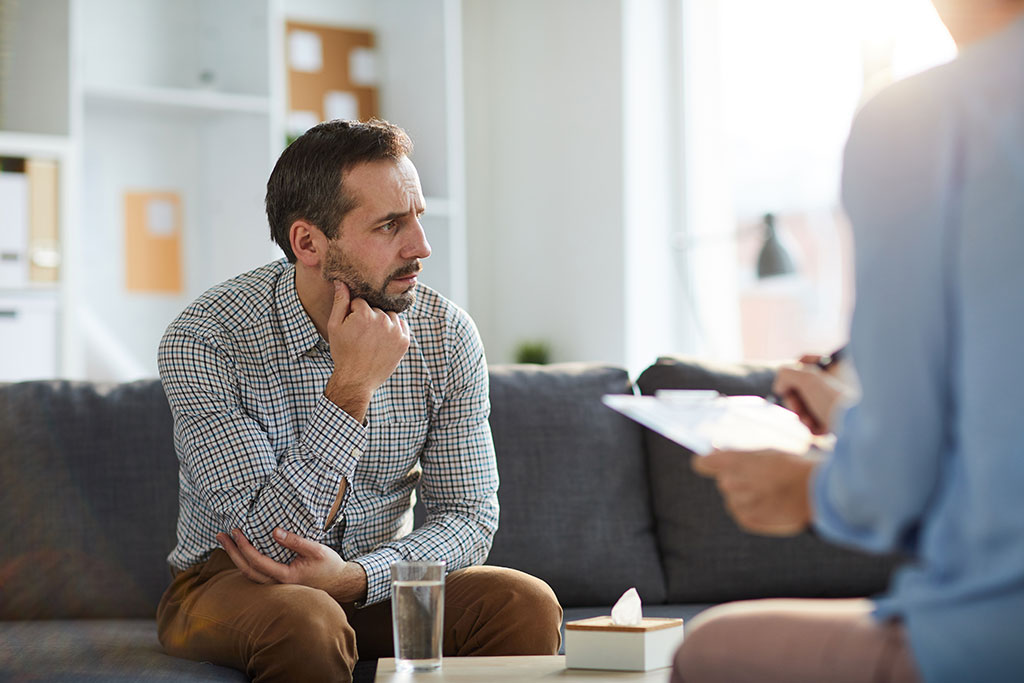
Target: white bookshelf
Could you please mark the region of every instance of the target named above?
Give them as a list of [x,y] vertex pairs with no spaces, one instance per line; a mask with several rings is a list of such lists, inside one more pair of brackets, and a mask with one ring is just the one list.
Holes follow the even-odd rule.
[[[70,204],[69,170],[73,162],[73,142],[69,128],[69,12],[66,0],[40,0],[30,3],[14,3],[4,0],[0,8],[0,157],[56,163],[58,176],[57,229],[62,234],[68,231]],[[22,282],[5,280],[0,290],[0,381],[57,377],[62,372],[63,285],[29,281],[26,276]],[[26,272],[34,251],[27,246],[20,254]],[[18,242],[17,232],[3,236],[6,243]],[[11,207],[0,206],[0,211],[11,212]],[[14,226],[4,221],[5,230]],[[37,98],[47,104],[40,107]]]
[[[271,146],[276,134],[271,102],[272,74],[277,60],[271,35],[279,21],[274,2],[257,0],[72,0],[73,73],[71,83],[76,139],[81,148],[79,180],[81,215],[74,254],[76,347],[65,359],[70,373],[93,378],[125,379],[156,374],[156,348],[165,326],[196,296],[224,279],[267,262],[276,255],[268,242],[261,192],[278,151]],[[183,290],[171,293],[132,292],[125,289],[124,194],[130,191],[174,192],[181,200]]]
[[[467,302],[461,116],[461,4],[456,0],[37,0],[6,3],[16,9],[17,31],[0,52],[15,68],[0,69],[0,156],[54,159],[60,166],[61,282],[49,289],[56,311],[57,377],[122,380],[155,375],[156,345],[168,322],[194,297],[219,281],[281,256],[269,236],[263,205],[266,180],[285,143],[286,94],[283,23],[288,19],[372,29],[379,40],[381,115],[408,129],[416,145],[414,157],[429,201],[425,224],[435,253],[426,263],[424,280],[464,306]],[[125,290],[124,192],[135,190],[173,191],[182,198],[184,287],[179,294],[134,293]],[[36,287],[17,293],[43,297]]]

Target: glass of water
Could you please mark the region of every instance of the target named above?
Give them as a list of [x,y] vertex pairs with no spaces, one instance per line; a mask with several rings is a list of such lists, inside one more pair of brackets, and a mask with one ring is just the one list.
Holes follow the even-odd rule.
[[399,561],[391,564],[392,592],[392,613],[396,668],[397,672],[431,671],[441,668],[444,596],[445,561]]

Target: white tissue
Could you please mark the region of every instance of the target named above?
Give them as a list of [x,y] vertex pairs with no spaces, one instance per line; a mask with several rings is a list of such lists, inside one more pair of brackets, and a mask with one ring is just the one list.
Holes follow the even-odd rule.
[[631,626],[638,626],[642,624],[642,605],[640,597],[634,586],[626,591],[618,600],[612,608],[611,613],[612,623],[616,625]]

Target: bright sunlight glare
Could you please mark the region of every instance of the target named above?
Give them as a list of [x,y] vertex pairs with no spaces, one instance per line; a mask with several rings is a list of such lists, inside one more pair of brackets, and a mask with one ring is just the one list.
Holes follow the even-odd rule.
[[955,47],[929,0],[712,0],[718,3],[721,22],[721,90],[724,131],[729,144],[734,187],[741,188],[734,206],[740,219],[758,215],[771,206],[774,210],[799,210],[830,205],[836,200],[842,147],[857,107],[882,88],[899,79],[954,58]]

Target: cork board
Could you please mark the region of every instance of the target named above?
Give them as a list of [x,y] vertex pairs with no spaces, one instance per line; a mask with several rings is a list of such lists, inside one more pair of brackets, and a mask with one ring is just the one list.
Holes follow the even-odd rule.
[[177,294],[183,292],[182,256],[182,206],[180,194],[170,191],[124,191],[125,242],[125,287],[127,291],[138,292]]
[[[338,117],[337,111],[350,112],[360,120],[379,117],[379,97],[375,82],[373,51],[375,47],[375,35],[370,31],[287,21],[286,26],[286,51],[290,122],[295,113],[307,114],[303,128],[328,119]],[[290,123],[290,133],[303,133]],[[337,106],[338,101],[352,106]]]

